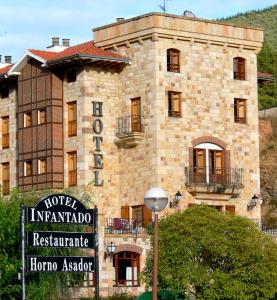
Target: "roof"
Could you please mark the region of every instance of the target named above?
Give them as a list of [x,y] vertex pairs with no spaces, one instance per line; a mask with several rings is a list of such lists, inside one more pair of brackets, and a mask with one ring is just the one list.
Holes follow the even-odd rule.
[[56,62],[70,58],[75,57],[85,57],[98,58],[102,59],[119,61],[126,62],[130,61],[125,57],[121,56],[113,52],[104,50],[95,46],[92,40],[84,43],[75,46],[69,47],[64,50],[60,52],[42,51],[41,50],[29,49],[28,51],[41,58],[46,61],[47,64],[53,64]]
[[3,76],[4,75],[10,70],[13,65],[9,65],[7,66],[6,66],[2,68],[0,68],[0,76]]
[[274,79],[272,74],[268,73],[265,73],[257,72],[257,76],[258,80],[261,79],[259,80],[272,81]]

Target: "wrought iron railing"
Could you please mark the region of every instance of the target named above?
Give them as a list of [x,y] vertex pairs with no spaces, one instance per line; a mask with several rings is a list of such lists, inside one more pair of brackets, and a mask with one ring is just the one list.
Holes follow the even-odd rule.
[[152,220],[146,219],[142,220],[136,219],[116,218],[106,218],[105,233],[110,234],[147,234],[152,232]]
[[268,233],[266,234],[277,236],[277,221],[273,221],[260,219],[250,219],[254,222],[255,222],[259,229],[263,232]]
[[128,116],[117,118],[117,120],[116,135],[119,136],[124,136],[129,135],[133,133],[140,132],[142,132],[141,115],[130,115]]
[[237,188],[238,187],[243,186],[243,169],[237,168],[213,168],[205,166],[201,167],[185,167],[186,185],[219,185],[229,187],[233,187]]

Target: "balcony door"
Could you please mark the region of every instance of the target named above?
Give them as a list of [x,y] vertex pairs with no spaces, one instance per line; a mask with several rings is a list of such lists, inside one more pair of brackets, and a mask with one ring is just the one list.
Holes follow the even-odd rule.
[[209,150],[209,177],[210,183],[224,184],[223,183],[224,173],[224,167],[223,169],[224,164],[223,159],[224,155],[222,154],[225,153],[221,150]]
[[141,132],[141,102],[140,98],[133,98],[135,99],[131,99],[131,128],[132,132]]
[[198,144],[194,149],[193,160],[193,171],[194,179],[196,183],[202,183],[223,184],[224,178],[224,150],[220,147],[214,144],[208,143]]

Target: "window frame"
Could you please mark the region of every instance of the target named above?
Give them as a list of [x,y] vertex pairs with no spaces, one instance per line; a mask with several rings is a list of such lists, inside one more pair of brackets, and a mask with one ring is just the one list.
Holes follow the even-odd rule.
[[[77,101],[67,102],[68,116],[68,123],[67,121],[68,129],[68,137],[78,136],[77,135]],[[73,118],[69,117],[71,116],[70,110],[73,110],[73,114],[72,112]]]
[[[9,144],[9,116],[3,116],[2,118],[1,116],[2,126],[2,149],[8,149],[10,145]],[[4,129],[7,128],[6,130]],[[6,123],[7,121],[7,125]]]
[[[27,160],[23,162],[23,176],[25,177],[29,177],[33,175],[33,164],[32,160]],[[29,165],[30,167],[30,173],[27,173],[28,170],[27,166]]]
[[[47,166],[46,158],[41,158],[39,159],[38,160],[38,175],[41,175],[46,174]],[[42,163],[43,161],[45,165],[44,166],[44,172],[41,172]]]
[[[5,163],[1,163],[2,169],[2,195],[9,195],[10,193],[10,163],[8,162],[3,162]],[[7,176],[7,180],[6,178]]]
[[[27,111],[29,112],[24,112],[23,117],[23,126],[24,128],[28,128],[32,127],[32,111]],[[27,117],[31,118],[28,120]],[[28,125],[27,123],[28,122]]]
[[[68,158],[68,186],[77,186],[77,151],[67,152]],[[70,166],[70,162],[71,158],[73,161],[73,167],[71,170]],[[73,178],[73,179],[70,178],[74,177]]]
[[[168,116],[171,117],[182,117],[182,93],[180,92],[172,91],[168,91],[167,95],[168,101]],[[172,98],[175,96],[178,96],[178,105],[179,109],[178,111],[174,111],[173,109],[174,105],[173,101],[176,101]]]
[[[180,73],[180,50],[174,48],[171,48],[167,49],[167,72]],[[177,63],[174,63],[173,61],[175,58],[176,56],[177,58]]]
[[[247,124],[247,100],[245,99],[238,98],[234,98],[234,122],[236,123],[243,124]],[[239,108],[240,103],[243,103],[243,115],[245,116],[240,116],[240,110],[239,112],[240,106]]]
[[246,59],[242,57],[236,57],[234,58],[233,59],[233,79],[236,80],[246,80]]
[[[43,108],[38,110],[38,114],[37,119],[38,117],[37,121],[38,125],[41,125],[46,124],[46,108]],[[41,116],[43,111],[44,115],[44,120],[42,123],[41,118],[42,120]]]
[[[118,252],[113,255],[113,266],[115,274],[113,281],[113,286],[116,287],[139,287],[140,285],[140,254],[136,253],[137,252],[125,251],[121,251],[123,252]],[[126,278],[123,283],[120,284],[119,278],[119,262],[122,261],[127,261],[127,260],[131,262],[132,278],[131,280],[127,280],[127,275],[126,273]],[[134,268],[136,267],[137,269],[137,279],[135,279]],[[126,282],[131,281],[131,285]],[[122,256],[124,257],[119,257]],[[131,257],[126,257],[129,256]],[[136,282],[137,284],[134,283]]]

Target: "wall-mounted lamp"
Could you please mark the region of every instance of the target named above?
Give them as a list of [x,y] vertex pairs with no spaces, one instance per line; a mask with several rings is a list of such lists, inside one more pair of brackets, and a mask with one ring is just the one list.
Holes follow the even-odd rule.
[[177,207],[179,203],[182,198],[182,194],[178,191],[175,195],[173,200],[174,201],[170,202],[170,208],[175,208]]
[[112,242],[110,242],[106,247],[105,257],[104,257],[106,261],[107,257],[110,257],[111,262],[112,260],[114,252],[115,254],[116,247],[114,243]]
[[247,206],[247,210],[249,211],[253,209],[255,206],[260,205],[263,203],[263,199],[257,196],[256,195],[255,193],[252,198],[250,200]]

